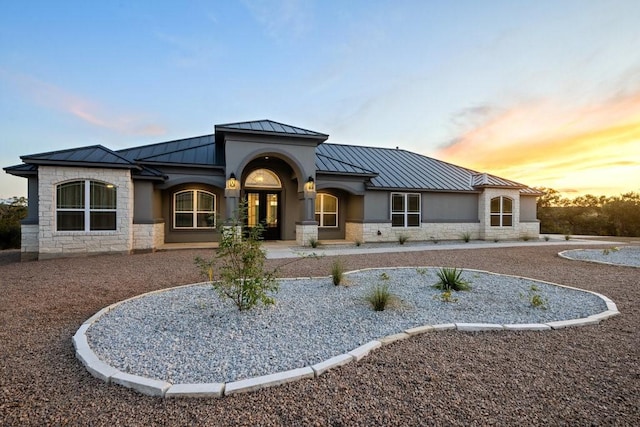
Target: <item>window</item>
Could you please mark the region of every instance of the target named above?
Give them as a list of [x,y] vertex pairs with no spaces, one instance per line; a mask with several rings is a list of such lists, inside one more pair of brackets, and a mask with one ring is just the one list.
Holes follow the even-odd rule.
[[196,190],[185,190],[174,194],[174,228],[214,228],[216,215],[215,208],[215,195],[206,191]]
[[511,198],[500,196],[501,197],[492,198],[490,207],[491,211],[491,226],[502,226],[507,227],[513,225],[513,201]]
[[87,180],[79,180],[56,185],[56,225],[58,231],[93,231],[116,230],[116,187],[111,184]]
[[273,172],[267,169],[258,169],[251,172],[247,177],[245,181],[244,188],[261,188],[280,189],[282,186],[280,180],[277,175]]
[[320,193],[316,195],[315,204],[315,219],[318,223],[320,227],[338,227],[338,198],[332,195],[324,193]]
[[420,223],[421,209],[420,194],[414,193],[391,193],[391,219],[393,227],[419,227]]

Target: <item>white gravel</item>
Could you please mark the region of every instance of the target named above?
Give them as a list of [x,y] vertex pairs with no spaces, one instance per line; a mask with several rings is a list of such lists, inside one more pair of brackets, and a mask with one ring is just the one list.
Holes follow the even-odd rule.
[[[462,322],[467,323],[539,323],[585,317],[606,310],[606,304],[598,297],[590,293],[552,285],[534,280],[467,270],[462,276],[471,283],[472,291],[453,293],[458,302],[446,303],[436,299],[441,292],[431,286],[437,281],[436,269],[394,268],[368,270],[347,274],[347,286],[333,286],[330,278],[281,280],[276,305],[240,312],[232,304],[220,300],[210,285],[195,285],[172,289],[124,302],[102,317],[88,329],[87,335],[91,348],[103,361],[125,372],[177,383],[228,382],[311,365],[351,350],[371,340],[421,325]],[[398,302],[384,312],[374,312],[364,298],[374,286],[387,282],[392,293],[398,297]],[[546,300],[546,309],[532,307],[529,299],[534,292]],[[382,272],[389,276],[388,280],[381,279]]]
[[563,251],[562,254],[565,258],[576,260],[587,261],[626,266],[640,267],[640,247],[636,246],[627,246],[625,247],[613,247],[602,249],[580,249]]

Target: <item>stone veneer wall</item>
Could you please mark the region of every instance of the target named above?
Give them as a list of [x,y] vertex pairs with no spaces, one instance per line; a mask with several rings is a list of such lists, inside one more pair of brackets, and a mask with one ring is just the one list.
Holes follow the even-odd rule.
[[38,241],[39,225],[37,224],[21,224],[21,260],[23,261],[34,260],[38,259],[39,245]]
[[410,241],[449,240],[455,240],[462,239],[463,233],[469,233],[472,239],[478,239],[480,232],[480,223],[422,223],[420,227],[392,227],[390,222],[382,223],[362,223],[348,222],[346,225],[345,236],[346,240],[366,242],[396,242],[401,235],[408,237]]
[[149,251],[154,251],[164,243],[164,221],[152,224],[133,224],[133,239],[132,250],[142,252]]
[[[132,229],[133,207],[133,185],[129,170],[121,169],[85,168],[50,166],[39,166],[38,170],[39,210],[38,214],[39,220],[38,245],[39,259],[101,253],[130,253],[133,246]],[[115,185],[117,189],[116,231],[56,231],[56,211],[55,207],[56,185],[64,182],[84,179],[100,181]]]
[[312,239],[318,239],[318,226],[314,224],[296,224],[296,241],[298,245],[303,246],[308,246],[310,245],[309,241]]

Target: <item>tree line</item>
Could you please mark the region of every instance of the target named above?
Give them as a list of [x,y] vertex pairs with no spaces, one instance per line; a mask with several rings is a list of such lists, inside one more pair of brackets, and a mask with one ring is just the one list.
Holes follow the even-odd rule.
[[20,248],[21,237],[20,224],[21,220],[27,216],[27,199],[24,197],[13,197],[12,199],[6,200],[0,200],[0,249]]
[[589,194],[571,199],[563,197],[557,190],[542,187],[537,189],[545,194],[537,200],[537,215],[540,222],[540,229],[542,234],[587,235],[624,236],[640,237],[640,193],[632,192],[625,193],[618,196],[596,196]]

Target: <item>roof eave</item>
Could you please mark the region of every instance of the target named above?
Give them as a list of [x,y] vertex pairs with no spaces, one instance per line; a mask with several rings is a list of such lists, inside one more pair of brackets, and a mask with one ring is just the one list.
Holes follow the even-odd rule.
[[51,160],[35,159],[30,159],[27,157],[21,157],[25,163],[40,166],[62,166],[81,167],[100,168],[123,169],[141,170],[140,166],[130,163],[129,164],[123,163],[110,163],[94,162],[72,161]]

